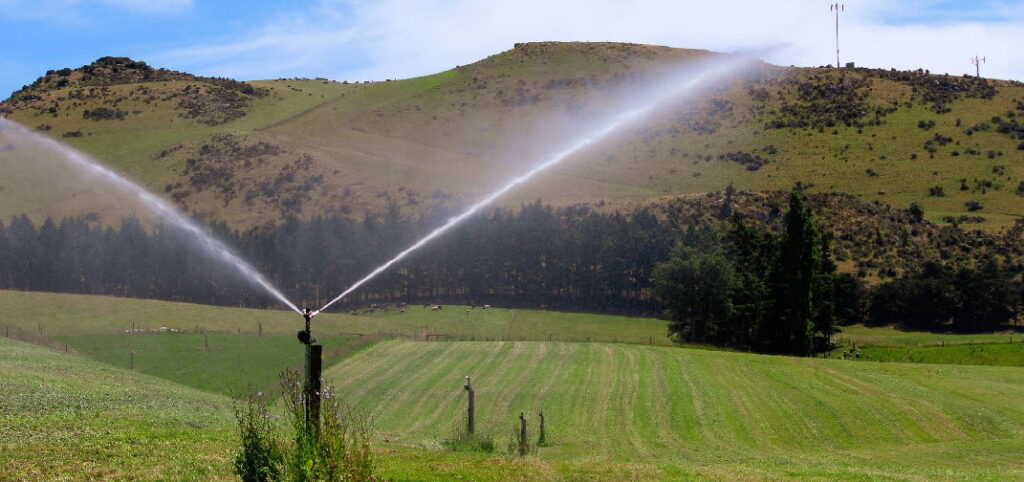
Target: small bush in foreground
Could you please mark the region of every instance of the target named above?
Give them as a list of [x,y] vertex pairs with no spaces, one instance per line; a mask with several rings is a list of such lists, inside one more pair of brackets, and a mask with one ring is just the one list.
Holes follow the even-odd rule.
[[285,416],[291,426],[286,437],[282,437],[265,400],[261,396],[249,397],[236,410],[242,446],[235,458],[235,473],[244,481],[292,481],[296,482],[317,481],[376,481],[370,441],[372,431],[369,418],[336,397],[331,387],[322,388],[319,428],[305,422],[306,396],[298,371],[286,370],[281,376]]
[[464,426],[461,425],[455,429],[453,436],[440,442],[442,446],[451,451],[456,452],[472,452],[493,453],[496,447],[493,436],[488,433],[469,433]]

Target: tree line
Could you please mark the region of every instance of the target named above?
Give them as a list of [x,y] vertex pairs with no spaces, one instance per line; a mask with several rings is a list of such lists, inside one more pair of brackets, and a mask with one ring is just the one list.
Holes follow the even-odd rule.
[[[497,209],[470,219],[386,271],[332,309],[346,311],[371,303],[465,303],[669,317],[670,331],[677,340],[768,352],[807,354],[826,348],[838,325],[867,322],[892,323],[933,330],[984,331],[1001,328],[1021,314],[1022,286],[1018,272],[993,261],[971,266],[948,266],[928,262],[922,269],[871,287],[856,277],[837,272],[831,256],[830,235],[812,219],[802,192],[793,192],[782,232],[774,234],[735,214],[728,223],[715,222],[683,228],[661,219],[647,208],[608,213],[581,206],[553,208],[538,201],[513,209]],[[37,225],[24,214],[0,225],[0,289],[11,289],[125,296],[234,306],[277,307],[277,301],[202,248],[192,235],[166,224],[147,226],[137,218],[125,218],[117,226],[104,225],[94,215],[50,220]],[[204,222],[210,232],[233,247],[298,304],[317,308],[455,214],[441,205],[416,216],[405,216],[395,205],[382,212],[357,219],[339,216],[290,219],[237,232],[216,221]]]
[[[601,213],[585,207],[554,208],[537,201],[513,210],[499,209],[472,219],[416,252],[351,295],[348,306],[376,303],[468,303],[657,315],[661,304],[650,294],[653,265],[666,258],[677,237],[646,208],[626,213]],[[47,219],[37,227],[28,216],[18,216],[0,227],[0,288],[111,295],[257,307],[273,306],[275,301],[204,250],[190,234],[165,223],[148,228],[138,219],[126,218],[118,226],[105,226],[93,216],[68,218],[58,221]],[[217,222],[206,222],[208,229],[261,271],[293,301],[317,308],[455,214],[442,206],[418,217],[405,216],[394,206],[384,212],[358,219],[337,216],[315,217],[309,220],[287,219],[280,223],[236,232]]]

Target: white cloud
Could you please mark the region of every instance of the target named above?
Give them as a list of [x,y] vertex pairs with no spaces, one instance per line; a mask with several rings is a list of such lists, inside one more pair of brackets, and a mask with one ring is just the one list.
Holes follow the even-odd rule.
[[[784,65],[820,65],[835,62],[834,25],[827,2],[720,0],[713,2],[673,0],[519,0],[513,3],[478,0],[322,0],[318,4],[247,32],[240,39],[187,47],[157,54],[155,61],[204,73],[250,78],[302,75],[325,75],[340,79],[380,79],[428,74],[470,62],[507,49],[515,42],[549,40],[625,41],[725,51],[783,44],[789,47],[776,52],[767,60]],[[1024,10],[1018,4],[1001,1],[982,2],[974,11],[938,11],[934,6],[939,2],[924,0],[905,2],[866,0],[848,5],[842,20],[842,58],[865,66],[915,68],[959,74],[974,70],[968,59],[976,53],[989,57],[984,72],[987,76],[1024,79],[1024,51],[1015,47],[1024,28]],[[955,21],[959,18],[998,18],[994,21]],[[931,19],[915,23],[912,18]]]

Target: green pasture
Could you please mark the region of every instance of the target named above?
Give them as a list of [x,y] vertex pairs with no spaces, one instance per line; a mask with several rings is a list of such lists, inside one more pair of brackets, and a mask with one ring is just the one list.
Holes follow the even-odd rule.
[[906,330],[891,326],[876,326],[853,325],[841,327],[842,331],[838,336],[838,343],[843,344],[850,344],[858,346],[921,346],[963,344],[996,343],[1009,343],[1024,342],[1024,333],[1007,332],[1003,333],[984,333],[970,334],[938,333],[922,331]]
[[[1009,334],[957,335],[904,332],[888,328],[849,326],[843,336],[858,340],[859,361],[798,358],[649,345],[641,337],[664,334],[664,322],[626,317],[448,306],[437,312],[419,306],[354,315],[325,314],[314,322],[327,354],[325,377],[344,398],[370,410],[377,429],[375,448],[380,474],[389,480],[774,480],[788,478],[820,480],[1024,480],[1024,405],[1024,370],[975,364],[1007,365],[1020,358],[1021,344],[1001,341]],[[231,409],[234,395],[249,390],[273,390],[279,370],[301,364],[301,349],[293,337],[302,319],[283,311],[230,308],[122,298],[0,291],[0,334],[10,329],[51,349],[0,337],[0,476],[0,480],[233,480],[230,463],[236,440]],[[465,411],[464,376],[474,377],[479,432],[495,440],[494,453],[449,452],[440,443],[453,435]],[[527,416],[531,439],[537,436],[537,412],[544,410],[550,444],[521,461],[505,453],[520,412]],[[402,339],[379,341],[382,332],[398,333]],[[188,331],[184,333],[158,332],[161,326]],[[130,325],[148,332],[126,334]]]
[[[302,317],[287,310],[261,310],[201,305],[186,303],[100,296],[0,290],[0,335],[7,326],[25,336],[72,336],[122,333],[130,329],[158,330],[163,327],[187,331],[202,331],[253,335],[261,332],[265,334],[294,335],[303,325]],[[326,336],[390,334],[418,338],[430,333],[440,338],[505,340],[558,341],[590,341],[668,344],[666,322],[655,319],[610,315],[496,308],[489,309],[448,306],[437,312],[418,305],[406,308],[404,313],[395,308],[367,314],[366,310],[359,310],[360,315],[325,313],[314,318],[313,329],[315,334]]]
[[0,338],[0,448],[0,480],[199,480],[222,477],[229,471],[229,445],[233,436],[231,402],[225,397],[182,386],[160,378],[116,368],[109,365],[11,340]]
[[862,348],[858,350],[860,359],[871,361],[888,361],[912,363],[947,364],[1007,366],[1024,367],[1024,342],[1010,343],[956,344],[945,346],[902,347],[872,346]]
[[[376,407],[378,472],[387,480],[542,480],[938,480],[1007,480],[1024,478],[1021,435],[1024,413],[1017,402],[1024,374],[1008,368],[889,364],[763,356],[671,348],[590,343],[506,342],[431,343],[398,341],[383,343],[347,359],[327,374],[347,399]],[[177,385],[166,380],[15,341],[0,339],[0,475],[0,480],[233,480],[230,463],[236,442],[229,398]],[[463,410],[462,377],[466,374],[474,375],[481,431],[490,432],[503,448],[519,410],[527,412],[535,436],[535,410],[543,404],[552,445],[521,461],[502,453],[454,453],[437,448],[437,439],[448,436]]]
[[[304,362],[302,347],[294,336],[276,335],[261,336],[222,334],[167,333],[155,334],[80,335],[54,338],[57,342],[66,344],[78,354],[113,366],[163,378],[182,385],[205,391],[236,397],[257,392],[277,393],[278,374],[285,368],[301,370]],[[321,337],[319,340],[328,356],[324,363],[329,364],[346,350],[352,337]]]

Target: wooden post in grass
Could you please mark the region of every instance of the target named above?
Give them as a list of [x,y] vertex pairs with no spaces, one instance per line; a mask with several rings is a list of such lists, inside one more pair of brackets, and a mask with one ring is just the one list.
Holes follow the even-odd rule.
[[130,369],[133,370],[134,370],[134,351],[130,351]]
[[468,397],[467,400],[467,430],[469,434],[473,434],[475,430],[475,393],[471,384],[471,380],[469,376],[466,376],[464,388],[467,392]]
[[204,333],[204,351],[209,351],[208,334],[204,329],[203,335]]
[[528,452],[528,444],[526,422],[525,415],[522,411],[519,418],[520,420],[519,444],[518,450],[520,458],[526,456]]
[[545,420],[544,415],[542,410],[538,412],[539,422],[539,431],[538,446],[542,446],[546,445],[545,424]]
[[258,336],[262,336],[262,324],[261,321],[258,325]]

